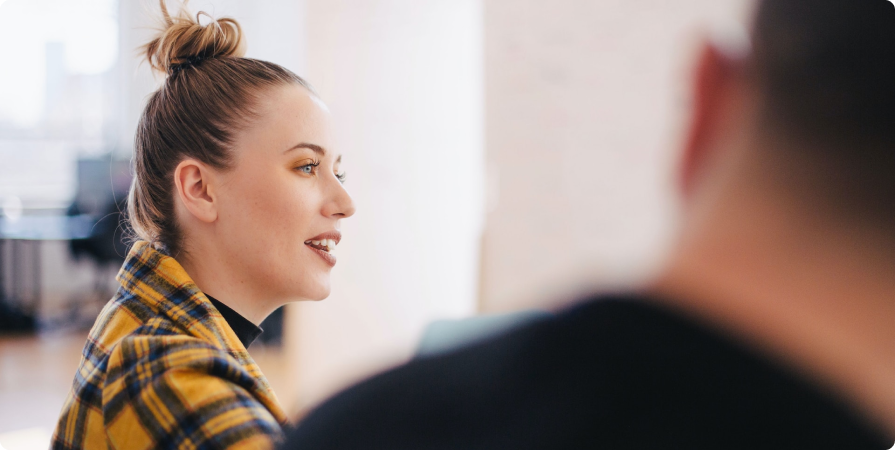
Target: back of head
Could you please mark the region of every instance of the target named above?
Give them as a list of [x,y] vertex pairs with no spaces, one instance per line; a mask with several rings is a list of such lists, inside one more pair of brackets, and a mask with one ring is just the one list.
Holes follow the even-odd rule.
[[[182,248],[182,237],[174,213],[174,168],[186,158],[194,158],[217,169],[227,169],[231,163],[233,134],[247,126],[255,115],[254,106],[266,89],[285,84],[296,84],[310,89],[304,80],[285,68],[272,63],[243,57],[245,50],[244,36],[238,23],[231,18],[214,19],[202,12],[194,16],[187,12],[185,1],[176,14],[169,13],[165,0],[160,0],[163,25],[156,37],[144,47],[145,55],[151,67],[166,78],[163,86],[150,97],[138,125],[134,150],[134,180],[129,198],[128,217],[136,238],[151,242],[155,247],[175,256]],[[204,25],[199,22],[203,15],[211,19]]]
[[783,173],[788,177],[805,177],[814,194],[839,216],[850,216],[895,230],[895,157],[895,5],[887,0],[761,0],[754,28],[752,69],[760,94],[760,128],[782,144],[762,156],[784,167]]

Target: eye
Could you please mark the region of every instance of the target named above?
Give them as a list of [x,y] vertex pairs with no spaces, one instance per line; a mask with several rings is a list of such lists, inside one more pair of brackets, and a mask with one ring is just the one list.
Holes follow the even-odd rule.
[[335,174],[336,178],[340,181],[340,183],[344,184],[346,180],[347,176],[348,175],[344,172],[340,172],[342,173],[337,173]]
[[310,175],[314,174],[316,172],[316,168],[318,167],[320,163],[318,162],[314,162],[316,163],[311,163],[300,166],[295,169],[296,170],[302,173],[304,173]]

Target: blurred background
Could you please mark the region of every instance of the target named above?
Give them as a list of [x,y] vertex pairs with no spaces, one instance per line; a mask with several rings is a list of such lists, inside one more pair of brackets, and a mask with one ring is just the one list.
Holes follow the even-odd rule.
[[[585,292],[638,285],[658,268],[675,228],[675,163],[687,115],[688,76],[698,43],[707,37],[736,40],[748,23],[752,0],[192,0],[191,9],[239,19],[247,36],[248,56],[278,62],[309,80],[332,109],[358,214],[345,222],[331,297],[323,302],[291,305],[266,321],[264,339],[250,348],[283,403],[295,417],[347,385],[421,353],[437,351],[486,332],[560,308]],[[45,448],[74,373],[88,328],[116,288],[114,276],[126,253],[119,212],[129,184],[133,135],[144,101],[162,80],[152,75],[136,49],[152,35],[159,4],[153,0],[0,0],[0,444],[7,449]]]

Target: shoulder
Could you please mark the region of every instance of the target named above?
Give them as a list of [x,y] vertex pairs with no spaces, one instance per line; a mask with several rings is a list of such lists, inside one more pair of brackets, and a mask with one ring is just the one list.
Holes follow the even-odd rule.
[[252,389],[258,381],[243,366],[226,351],[198,338],[180,334],[162,335],[150,335],[132,334],[118,341],[111,349],[106,374],[106,387],[113,390],[117,382],[126,385],[133,391],[134,384],[145,385],[159,378],[167,378],[184,375],[216,377],[247,389]]
[[117,397],[119,392],[132,393],[158,382],[184,376],[216,378],[249,391],[257,389],[259,381],[257,375],[249,372],[246,366],[228,350],[183,330],[169,316],[153,309],[137,296],[127,293],[121,293],[107,304],[90,333],[85,354],[104,356],[102,363],[104,382],[105,397]]
[[101,349],[106,353],[120,341],[128,337],[138,335],[150,336],[154,335],[165,336],[181,334],[173,322],[152,308],[131,292],[120,291],[103,307],[91,329],[88,340],[88,346],[92,345]]
[[[483,388],[507,391],[527,383],[543,386],[544,381],[559,376],[568,370],[609,372],[626,370],[638,360],[651,359],[650,355],[679,347],[678,343],[691,347],[711,345],[710,333],[693,326],[671,311],[632,297],[595,297],[586,300],[552,317],[541,319],[493,337],[453,351],[429,357],[418,358],[399,368],[374,377],[359,387],[355,393],[375,392],[383,386],[393,385],[406,387],[405,381],[424,378],[435,382],[418,387],[428,393],[434,393],[443,388],[479,389]],[[490,383],[498,379],[501,383]]]
[[[290,443],[309,449],[366,448],[579,448],[601,444],[613,448],[654,448],[657,435],[668,445],[692,448],[753,448],[772,442],[797,445],[807,436],[816,436],[818,442],[854,442],[868,436],[848,410],[813,387],[713,327],[647,299],[628,297],[593,297],[554,317],[525,326],[490,340],[440,356],[420,359],[375,377],[338,395],[314,412],[294,431]],[[728,447],[731,437],[739,437],[739,446]]]
[[119,341],[111,351],[103,393],[102,409],[108,438],[122,449],[150,444],[158,448],[172,448],[188,444],[224,449],[232,444],[265,447],[270,445],[271,439],[278,440],[282,432],[279,422],[257,398],[258,381],[225,351],[199,339],[181,335],[169,336],[151,336],[131,335]]
[[[338,395],[310,414],[294,432],[294,438],[309,448],[342,448],[338,441],[357,442],[359,434],[370,443],[367,448],[410,448],[422,442],[443,439],[459,443],[482,439],[493,430],[529,420],[523,416],[534,410],[553,421],[563,417],[575,421],[573,412],[591,408],[595,398],[606,393],[596,389],[585,389],[624,378],[632,363],[623,361],[641,352],[631,350],[629,340],[650,322],[662,322],[661,313],[627,298],[592,298],[554,317],[537,321],[488,340],[445,354],[417,359],[401,367],[379,375]],[[394,437],[406,440],[406,446],[396,445]],[[345,433],[338,430],[352,430],[356,433]]]

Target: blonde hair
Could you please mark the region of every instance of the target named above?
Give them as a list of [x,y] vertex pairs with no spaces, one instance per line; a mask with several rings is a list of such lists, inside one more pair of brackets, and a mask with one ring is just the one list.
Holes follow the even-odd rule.
[[[193,158],[219,169],[230,169],[232,146],[235,133],[249,125],[256,116],[255,105],[265,90],[276,86],[294,84],[314,92],[303,79],[279,65],[245,57],[245,38],[239,23],[231,18],[215,19],[203,11],[191,16],[183,1],[177,14],[170,15],[165,0],[160,0],[163,26],[155,38],[143,47],[145,57],[152,69],[166,77],[165,82],[149,99],[140,119],[135,138],[133,161],[134,177],[128,200],[128,218],[134,239],[149,241],[154,247],[176,257],[182,248],[182,238],[174,212],[174,169],[184,159]],[[202,15],[209,17],[211,22],[203,26],[199,20]]]

